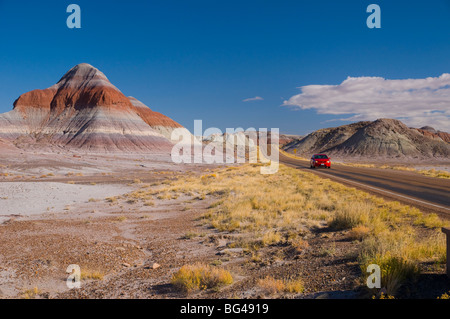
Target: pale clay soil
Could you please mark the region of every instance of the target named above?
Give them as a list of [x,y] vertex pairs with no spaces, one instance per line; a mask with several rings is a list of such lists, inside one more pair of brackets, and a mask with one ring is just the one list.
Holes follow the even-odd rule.
[[[309,248],[298,254],[288,247],[272,246],[262,248],[260,261],[253,261],[244,249],[227,249],[231,234],[221,233],[209,227],[200,218],[214,201],[213,197],[197,200],[181,196],[173,200],[154,199],[155,206],[145,206],[140,203],[128,203],[124,199],[112,204],[104,198],[128,193],[146,184],[156,184],[184,173],[202,174],[211,165],[174,165],[165,157],[147,157],[131,158],[115,156],[58,154],[30,154],[12,158],[4,154],[0,158],[0,173],[5,173],[0,178],[0,298],[23,298],[27,290],[38,288],[37,298],[304,298],[353,298],[361,296],[359,279],[361,272],[357,263],[355,247],[348,241],[345,232],[330,232],[325,225],[308,235]],[[202,291],[187,295],[174,289],[170,282],[171,275],[182,266],[196,262],[211,263],[218,262],[233,275],[234,283],[217,291]],[[286,278],[299,276],[304,280],[305,292],[296,294],[266,295],[255,283],[268,275]],[[81,289],[68,289],[66,268],[73,263],[79,265],[82,272],[100,272],[104,278],[83,280]],[[188,233],[196,233],[192,238],[183,238]]]

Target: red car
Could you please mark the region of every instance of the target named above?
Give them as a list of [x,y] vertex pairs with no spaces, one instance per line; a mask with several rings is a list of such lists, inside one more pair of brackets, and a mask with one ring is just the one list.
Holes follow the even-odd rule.
[[325,154],[317,154],[313,155],[310,162],[310,166],[311,168],[322,167],[330,169],[331,167],[331,159]]

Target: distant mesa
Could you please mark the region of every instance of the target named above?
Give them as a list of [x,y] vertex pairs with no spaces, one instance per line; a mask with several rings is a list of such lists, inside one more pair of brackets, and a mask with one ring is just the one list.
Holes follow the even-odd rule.
[[331,128],[321,129],[314,132],[301,139],[295,140],[285,145],[284,149],[289,152],[295,152],[298,154],[308,155],[321,152],[341,157],[350,156],[355,156],[375,158],[403,157],[420,158],[428,158],[432,157],[441,158],[448,158],[450,154],[450,134],[443,132],[437,132],[433,129],[429,127],[418,129],[408,127],[399,120],[391,119],[379,119],[375,121],[364,121]]
[[62,77],[58,83],[47,89],[30,91],[20,96],[14,103],[14,110],[0,115],[0,139],[11,141],[20,148],[49,145],[65,148],[79,148],[92,151],[121,152],[147,151],[168,153],[173,145],[170,140],[171,133],[174,129],[183,127],[166,116],[152,110],[135,98],[127,97],[107,79],[103,73],[89,64],[83,63],[72,68]]

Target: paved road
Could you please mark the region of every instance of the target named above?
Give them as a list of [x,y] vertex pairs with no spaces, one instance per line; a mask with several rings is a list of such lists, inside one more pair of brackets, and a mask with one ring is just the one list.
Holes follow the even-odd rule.
[[308,161],[288,157],[280,153],[280,162],[289,166],[300,169],[304,169],[319,175],[341,183],[365,190],[390,199],[394,199],[399,201],[419,208],[425,211],[437,213],[443,217],[450,218],[450,179],[434,178],[425,176],[412,172],[375,168],[363,168],[346,166],[337,164],[332,164],[332,169],[311,169]]

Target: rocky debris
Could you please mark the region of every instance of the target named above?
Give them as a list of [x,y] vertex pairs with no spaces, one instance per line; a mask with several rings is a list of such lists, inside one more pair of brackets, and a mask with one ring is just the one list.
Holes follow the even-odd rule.
[[160,268],[162,266],[157,263],[153,263],[152,267],[151,268],[155,270],[156,269]]

